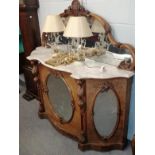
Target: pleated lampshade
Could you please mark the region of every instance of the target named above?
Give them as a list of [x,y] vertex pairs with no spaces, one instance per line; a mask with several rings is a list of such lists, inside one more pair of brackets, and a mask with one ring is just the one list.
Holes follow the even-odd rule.
[[75,17],[70,17],[65,30],[63,36],[67,37],[76,38],[84,38],[88,37],[93,36],[93,35],[90,28],[87,20],[86,17],[82,16],[79,16]]
[[101,33],[105,34],[105,29],[104,28],[99,21],[95,20],[94,20],[91,30],[93,31],[91,32],[97,33]]
[[52,32],[63,32],[65,28],[65,27],[60,16],[58,15],[48,15],[46,18],[42,31],[43,32],[47,32],[45,33]]

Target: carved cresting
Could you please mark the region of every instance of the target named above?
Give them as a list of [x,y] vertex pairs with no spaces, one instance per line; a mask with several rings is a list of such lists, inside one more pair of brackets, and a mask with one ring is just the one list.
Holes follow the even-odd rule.
[[31,61],[32,69],[32,73],[34,77],[33,79],[35,83],[36,82],[37,83],[38,93],[39,99],[40,103],[39,101],[40,104],[39,109],[39,113],[41,113],[45,112],[45,109],[43,104],[42,103],[43,99],[42,101],[41,88],[42,90],[39,77],[38,65],[38,61],[33,61],[35,60]]
[[78,104],[80,108],[81,124],[81,134],[80,141],[81,143],[85,143],[87,139],[86,138],[86,101],[85,86],[85,80],[77,80],[78,88],[78,93],[77,91],[78,99]]
[[90,11],[86,10],[83,6],[81,6],[79,1],[77,0],[73,0],[72,4],[70,4],[72,5],[67,8],[69,9],[63,10],[65,11],[61,14],[59,15],[63,17],[70,16],[88,16],[89,12]]

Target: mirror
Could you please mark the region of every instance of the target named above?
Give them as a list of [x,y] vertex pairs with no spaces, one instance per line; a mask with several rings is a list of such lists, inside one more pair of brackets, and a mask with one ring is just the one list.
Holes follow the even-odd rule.
[[71,103],[71,95],[65,83],[61,78],[57,78],[51,75],[48,78],[47,83],[48,91],[49,89],[48,94],[51,106],[53,107],[54,111],[57,115],[57,116],[61,118],[65,121],[67,122],[68,121],[71,119],[73,111]]
[[94,107],[94,124],[97,131],[99,135],[105,138],[110,137],[113,132],[116,126],[118,118],[117,113],[118,115],[118,101],[116,96],[113,90],[109,89],[108,91],[101,92],[97,95]]
[[132,63],[133,61],[133,59],[128,49],[124,49],[118,48],[112,45],[108,45],[110,46],[107,49],[106,54],[104,54],[98,57],[99,56],[95,56],[90,59],[92,59],[96,61],[97,62],[99,62],[111,65],[118,67],[121,63],[122,62],[124,61],[128,63]]
[[[109,24],[105,19],[98,15],[88,11],[81,5],[79,1],[73,1],[71,5],[66,9],[60,15],[65,26],[67,24],[69,17],[74,16],[83,16],[87,17],[87,20],[92,33],[93,33],[93,36],[84,38],[84,36],[79,42],[79,38],[77,39],[70,37],[65,37],[63,36],[63,32],[58,34],[58,40],[59,46],[64,45],[68,47],[67,52],[72,50],[74,46],[73,42],[74,43],[77,43],[78,50],[82,49],[80,54],[79,55],[83,54],[85,58],[91,59],[97,62],[115,66],[116,67],[123,69],[132,70],[134,70],[135,62],[135,58],[134,49],[131,45],[127,44],[123,44],[116,41],[113,37],[111,28]],[[45,33],[43,33],[42,36],[42,44],[46,47],[52,47],[47,44],[51,41],[50,36],[52,36]]]

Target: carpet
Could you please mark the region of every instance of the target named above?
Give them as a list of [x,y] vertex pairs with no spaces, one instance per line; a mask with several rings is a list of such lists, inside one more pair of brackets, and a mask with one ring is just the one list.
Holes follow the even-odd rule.
[[116,150],[105,152],[92,151],[87,151],[83,152],[78,149],[78,143],[75,141],[65,136],[64,136],[55,129],[48,120],[44,119],[39,119],[38,114],[39,105],[37,100],[33,100],[29,102],[25,100],[22,96],[25,92],[25,88],[22,86],[20,86],[19,103],[19,123],[20,121],[19,128],[19,137],[20,135],[19,142],[19,149],[20,155],[132,155],[132,152],[130,144],[122,151],[123,150]]

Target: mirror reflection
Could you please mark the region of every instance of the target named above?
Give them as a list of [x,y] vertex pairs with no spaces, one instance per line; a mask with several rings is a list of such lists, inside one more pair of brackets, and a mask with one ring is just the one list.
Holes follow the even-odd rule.
[[[54,61],[58,58],[51,58],[50,62],[46,62],[51,65],[56,66],[67,64],[69,64],[75,61],[83,61],[87,58],[95,61],[101,63],[112,65],[117,67],[123,62],[130,64],[134,61],[133,60],[132,56],[129,51],[126,50],[128,49],[123,49],[116,47],[109,42],[107,38],[107,34],[105,29],[103,25],[97,20],[89,17],[85,18],[84,16],[73,17],[71,16],[65,17],[61,17],[57,16],[52,16],[53,18],[57,17],[59,22],[59,26],[55,24],[55,27],[63,27],[59,29],[61,30],[50,30],[45,29],[43,35],[44,40],[47,47],[52,47],[59,57],[63,59],[63,60],[59,60],[59,64]],[[53,23],[51,20],[46,23],[52,23],[53,26]],[[83,29],[83,32],[78,30]],[[68,58],[68,61],[63,61]],[[64,47],[65,44],[66,48],[61,48]],[[65,59],[64,59],[61,57],[65,57]],[[78,27],[82,26],[82,28]],[[77,24],[80,23],[79,25]]]
[[110,89],[108,91],[100,92],[97,96],[94,107],[94,121],[95,127],[100,136],[104,137],[105,138],[111,135],[116,125],[118,118],[117,114],[118,112],[118,101],[116,96],[114,92]]
[[61,118],[65,121],[69,121],[71,119],[73,110],[72,111],[71,98],[70,94],[71,95],[65,83],[61,78],[57,78],[51,75],[48,78],[47,82],[47,86],[49,91],[48,92],[49,99],[52,107],[53,107],[55,113]]

